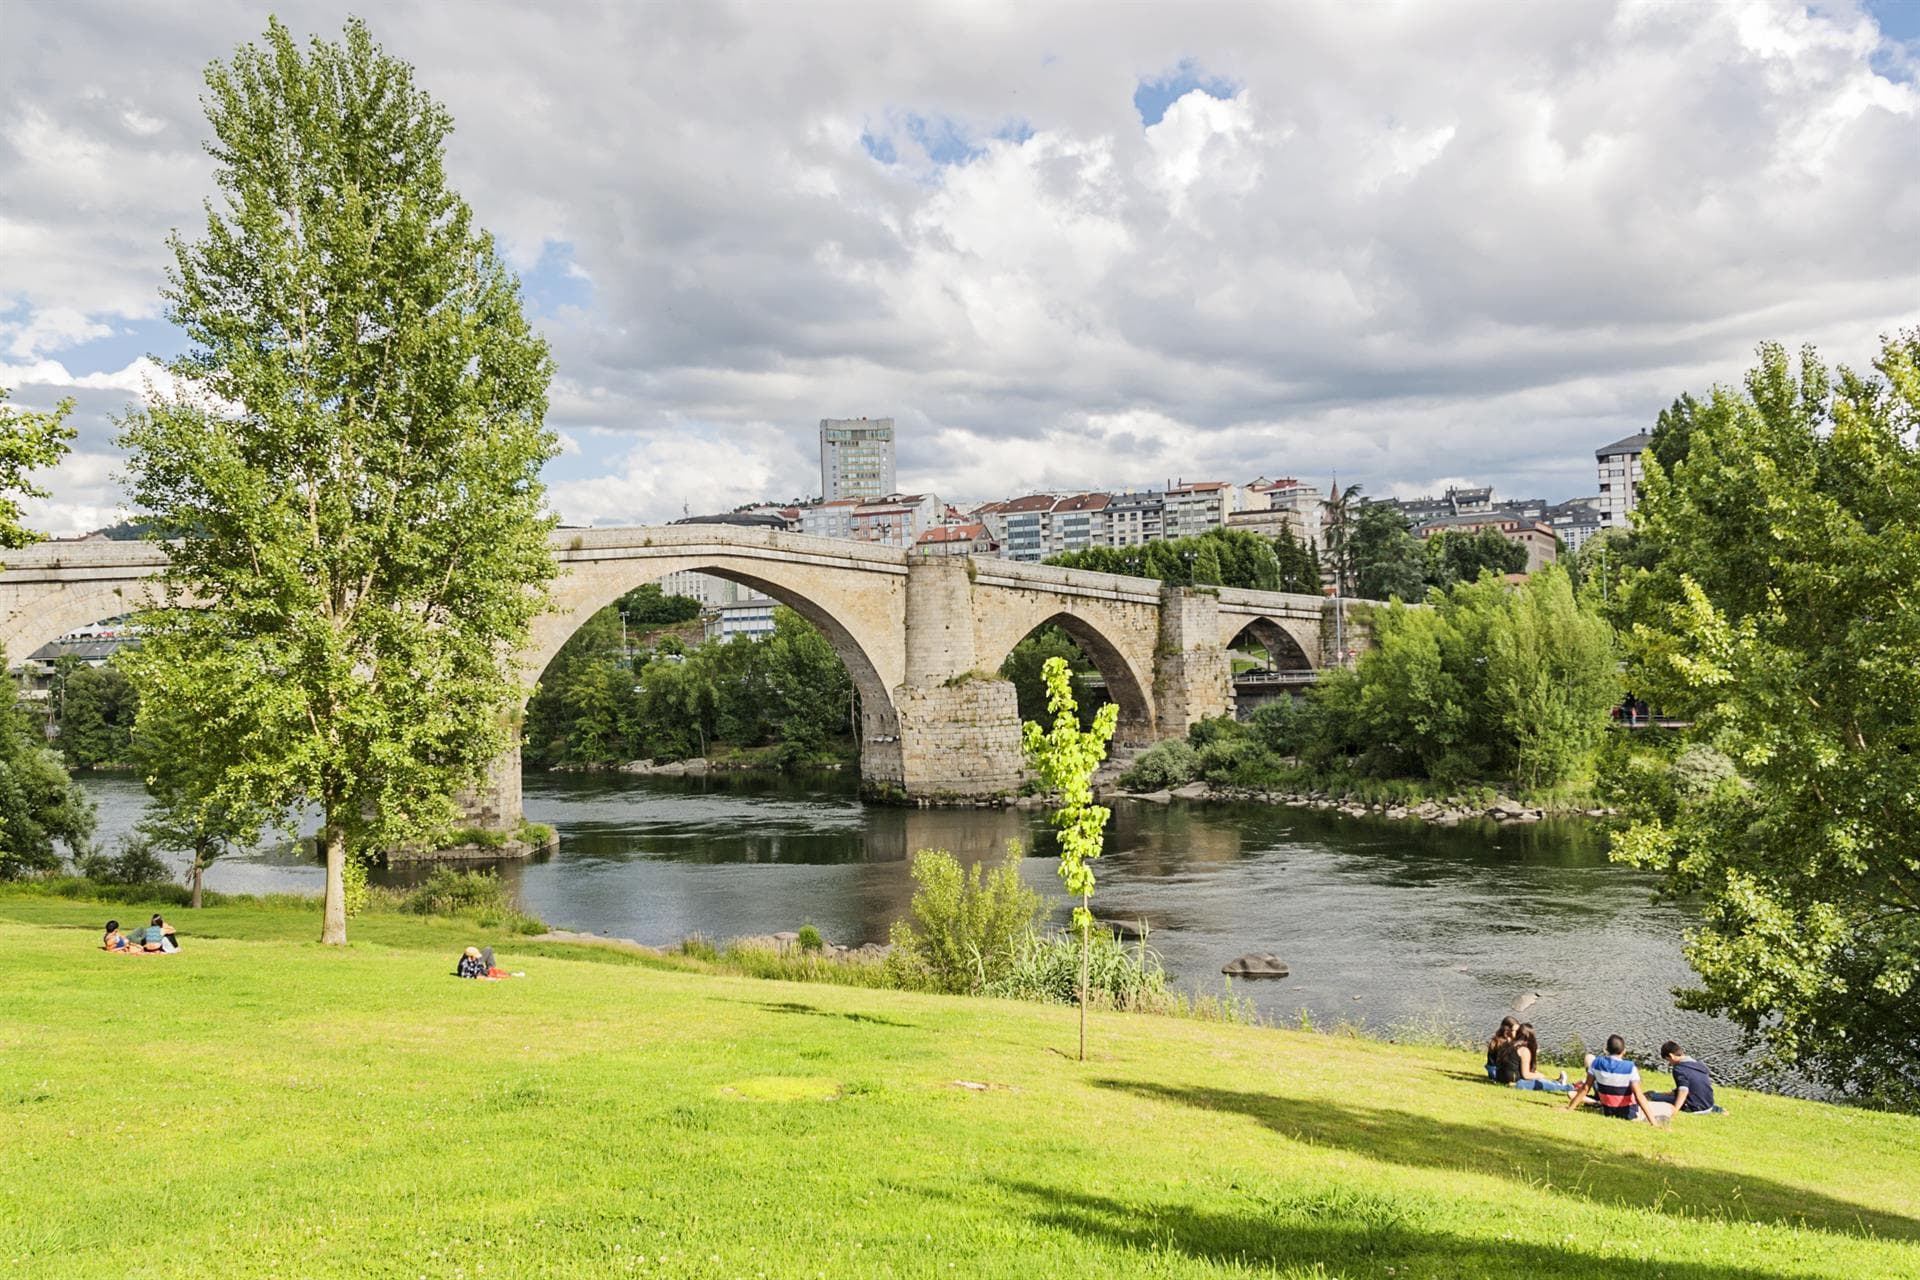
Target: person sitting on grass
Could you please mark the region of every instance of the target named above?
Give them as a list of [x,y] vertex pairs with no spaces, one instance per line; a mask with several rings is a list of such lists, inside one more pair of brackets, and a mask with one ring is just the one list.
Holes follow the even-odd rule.
[[1672,1113],[1668,1104],[1652,1102],[1644,1092],[1639,1071],[1633,1062],[1625,1057],[1626,1045],[1623,1036],[1614,1033],[1606,1041],[1606,1053],[1591,1058],[1585,1079],[1573,1091],[1568,1109],[1576,1109],[1591,1097],[1605,1115],[1630,1121],[1643,1118],[1656,1128]]
[[106,922],[102,945],[102,949],[110,952],[127,953],[133,950],[132,944],[126,936],[121,934],[118,919],[112,919]]
[[144,932],[145,949],[149,951],[158,950],[165,953],[177,952],[179,948],[174,928],[166,923],[160,914],[156,913],[152,916],[150,924]]
[[1504,1017],[1492,1037],[1487,1041],[1485,1070],[1489,1079],[1498,1082],[1511,1083],[1511,1079],[1501,1081],[1501,1060],[1506,1054],[1518,1025],[1515,1019],[1509,1016]]
[[1559,1073],[1556,1081],[1538,1072],[1539,1050],[1536,1031],[1532,1023],[1522,1023],[1516,1030],[1512,1044],[1518,1067],[1517,1078],[1511,1083],[1515,1089],[1571,1094],[1573,1090],[1564,1071]]
[[470,945],[465,950],[456,967],[455,976],[466,979],[483,979],[487,977],[489,968],[479,949]]
[[1684,1112],[1703,1114],[1724,1114],[1724,1108],[1715,1104],[1713,1086],[1707,1068],[1697,1060],[1684,1054],[1677,1042],[1670,1040],[1661,1045],[1660,1055],[1673,1075],[1676,1087],[1673,1091],[1655,1092],[1646,1095],[1652,1102],[1670,1104],[1675,1115]]

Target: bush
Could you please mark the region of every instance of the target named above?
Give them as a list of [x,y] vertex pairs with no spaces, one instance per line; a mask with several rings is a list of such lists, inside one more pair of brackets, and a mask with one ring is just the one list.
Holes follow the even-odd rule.
[[88,880],[101,885],[142,886],[166,883],[171,880],[171,870],[163,860],[156,855],[149,840],[139,836],[127,836],[121,840],[118,853],[113,855],[98,850],[86,852],[75,859],[76,869]]
[[[1177,997],[1168,991],[1164,968],[1158,955],[1143,941],[1129,948],[1110,930],[1097,928],[1091,933],[1088,974],[1089,1003],[1095,1007],[1144,1012],[1161,1008]],[[983,987],[984,995],[1071,1005],[1077,1003],[1081,949],[1079,938],[1069,930],[1041,935],[1029,935],[1014,952],[1014,961],[1005,972]]]
[[1197,750],[1203,750],[1212,744],[1224,741],[1243,741],[1249,736],[1249,729],[1229,715],[1203,718],[1189,729],[1188,743]]
[[1247,768],[1249,764],[1257,765],[1271,759],[1257,743],[1247,738],[1220,738],[1209,743],[1199,751],[1197,761],[1198,773],[1209,782],[1220,785],[1243,784],[1247,774],[1261,771]]
[[[171,882],[119,883],[96,882],[83,876],[60,876],[35,878],[13,882],[7,887],[9,893],[28,893],[52,898],[146,905],[186,907],[190,903],[191,893],[185,886]],[[210,893],[205,896],[209,905],[217,903],[221,895]]]
[[1261,705],[1247,722],[1250,735],[1264,748],[1275,755],[1285,757],[1299,755],[1313,738],[1316,728],[1313,706],[1308,699],[1284,696]]
[[1042,911],[1042,899],[1021,878],[1022,849],[1010,840],[1002,864],[987,874],[978,862],[965,873],[950,852],[924,849],[914,855],[911,874],[919,887],[910,902],[914,922],[896,921],[890,933],[892,948],[885,967],[893,983],[906,988],[964,994],[978,992],[1011,969],[1020,946],[1031,936]]
[[1119,778],[1120,785],[1132,791],[1150,791],[1181,786],[1193,780],[1200,770],[1197,753],[1186,742],[1176,740],[1159,743],[1148,749]]
[[544,923],[518,909],[505,886],[494,872],[473,870],[462,871],[439,865],[434,868],[423,882],[398,897],[391,908],[403,913],[471,918],[484,927],[506,927],[517,933],[527,934],[545,932]]
[[800,951],[816,953],[823,951],[825,946],[824,940],[818,929],[809,923],[802,926],[797,935],[797,946]]

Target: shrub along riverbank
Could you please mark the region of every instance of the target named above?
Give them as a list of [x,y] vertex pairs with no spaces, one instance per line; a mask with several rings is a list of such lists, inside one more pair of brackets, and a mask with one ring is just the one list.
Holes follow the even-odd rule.
[[1516,585],[1492,575],[1429,594],[1426,609],[1387,605],[1366,615],[1374,643],[1351,670],[1328,670],[1303,699],[1283,698],[1260,708],[1246,724],[1222,717],[1195,725],[1185,742],[1160,743],[1143,754],[1119,779],[1127,790],[1151,793],[1203,782],[1225,794],[1340,806],[1345,804],[1453,821],[1478,814],[1524,818],[1535,812],[1583,812],[1600,807],[1594,781],[1607,736],[1608,710],[1621,694],[1611,626],[1589,605],[1576,598],[1566,573],[1551,565]]
[[[1920,1121],[1726,1089],[1731,1114],[1654,1132],[1486,1084],[1472,1055],[1264,1029],[1096,1012],[1093,1061],[1071,1063],[1074,1015],[1064,1007],[676,973],[610,950],[557,946],[434,916],[368,915],[347,949],[313,946],[313,904],[207,907],[179,956],[125,959],[95,951],[95,914],[77,903],[7,891],[0,901],[0,1260],[21,1280],[123,1271],[153,1257],[171,1277],[426,1275],[457,1276],[1299,1275],[1392,1276],[1652,1274],[1682,1280],[1897,1276],[1920,1272]],[[447,975],[456,946],[489,941],[526,979],[462,983]],[[102,1061],[101,1028],[125,1028],[130,1044]],[[131,1170],[120,1157],[133,1150],[163,1153]]]

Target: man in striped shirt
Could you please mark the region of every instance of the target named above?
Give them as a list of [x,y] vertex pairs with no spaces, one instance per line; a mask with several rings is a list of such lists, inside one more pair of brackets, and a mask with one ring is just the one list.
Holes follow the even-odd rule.
[[1608,1038],[1605,1054],[1590,1059],[1587,1077],[1574,1090],[1568,1109],[1578,1108],[1590,1096],[1606,1115],[1631,1121],[1643,1118],[1656,1127],[1671,1113],[1671,1104],[1651,1103],[1643,1089],[1640,1074],[1634,1063],[1625,1057],[1626,1044],[1623,1037],[1615,1033]]

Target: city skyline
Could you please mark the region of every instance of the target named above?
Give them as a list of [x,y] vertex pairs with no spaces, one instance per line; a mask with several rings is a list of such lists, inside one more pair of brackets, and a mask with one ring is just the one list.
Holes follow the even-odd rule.
[[[549,417],[565,451],[548,469],[555,509],[570,523],[657,521],[805,488],[821,415],[862,410],[896,417],[899,488],[967,498],[1287,471],[1323,485],[1334,472],[1377,496],[1413,496],[1469,481],[1548,500],[1591,491],[1592,449],[1645,429],[1673,397],[1739,379],[1759,341],[1815,342],[1833,362],[1865,363],[1879,333],[1920,322],[1920,232],[1905,212],[1920,198],[1916,17],[1910,6],[1841,3],[1664,9],[1635,3],[1435,10],[1195,5],[1107,22],[1088,11],[894,11],[878,23],[841,11],[580,8],[566,24],[516,4],[475,4],[456,26],[425,4],[384,5],[372,30],[453,113],[452,176],[522,276],[531,317],[553,343],[557,372]],[[12,177],[0,218],[0,380],[28,408],[75,396],[80,440],[29,517],[55,534],[110,524],[118,498],[112,421],[180,338],[159,316],[167,229],[192,232],[210,185],[197,67],[258,35],[264,16],[241,4],[178,10],[108,4],[22,7],[0,58],[0,148]],[[344,8],[293,2],[280,11],[297,34],[337,35]],[[606,118],[657,122],[609,136]]]

